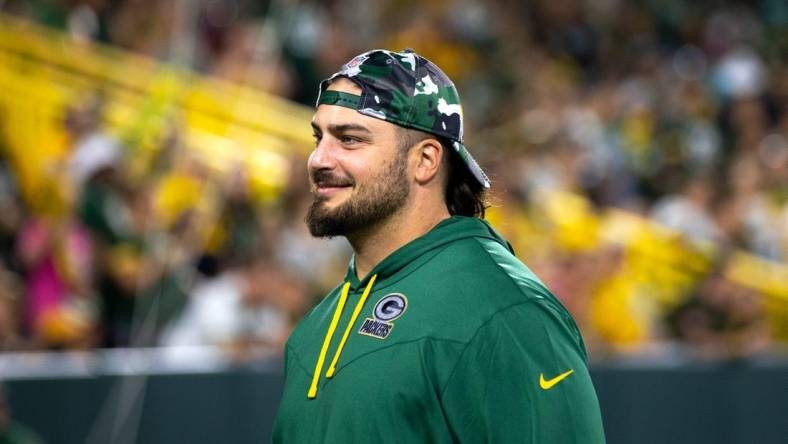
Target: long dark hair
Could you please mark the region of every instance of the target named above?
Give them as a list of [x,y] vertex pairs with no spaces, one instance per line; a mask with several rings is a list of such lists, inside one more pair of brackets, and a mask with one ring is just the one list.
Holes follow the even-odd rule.
[[472,217],[484,218],[486,209],[488,208],[486,188],[475,178],[457,152],[447,144],[441,141],[448,159],[445,164],[448,168],[448,178],[444,192],[445,201],[450,214]]

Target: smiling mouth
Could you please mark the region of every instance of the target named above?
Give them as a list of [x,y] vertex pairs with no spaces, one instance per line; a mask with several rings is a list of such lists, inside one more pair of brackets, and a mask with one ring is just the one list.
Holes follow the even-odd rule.
[[354,182],[348,177],[344,177],[336,175],[324,170],[316,170],[310,173],[310,181],[313,187],[312,192],[315,196],[324,199],[326,199],[335,194],[341,192],[354,186]]

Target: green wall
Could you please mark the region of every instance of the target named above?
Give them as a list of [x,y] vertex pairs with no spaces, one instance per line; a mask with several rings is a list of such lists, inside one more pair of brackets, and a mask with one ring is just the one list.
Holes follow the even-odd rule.
[[[5,381],[7,396],[15,417],[40,432],[50,444],[91,443],[191,443],[261,443],[269,441],[272,422],[283,382],[278,363],[272,362],[261,368],[219,373],[135,376],[72,377],[57,379],[16,379]],[[788,443],[788,359],[768,362],[743,362],[727,364],[683,364],[625,363],[593,366],[592,372],[602,408],[608,442],[612,444],[715,443]]]

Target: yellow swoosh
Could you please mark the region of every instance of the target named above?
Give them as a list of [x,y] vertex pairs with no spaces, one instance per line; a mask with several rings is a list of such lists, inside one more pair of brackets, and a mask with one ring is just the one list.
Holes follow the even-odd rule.
[[540,377],[539,384],[542,389],[547,390],[551,388],[567,377],[572,374],[574,370],[570,370],[563,373],[549,380],[544,380],[544,375],[540,372]]

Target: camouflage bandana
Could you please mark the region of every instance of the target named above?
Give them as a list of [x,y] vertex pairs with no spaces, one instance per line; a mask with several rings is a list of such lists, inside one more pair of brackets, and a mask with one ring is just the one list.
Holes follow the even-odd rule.
[[[322,82],[316,106],[323,104],[342,106],[356,110],[362,114],[387,121],[397,125],[430,133],[450,141],[454,149],[462,159],[476,179],[486,188],[490,188],[490,180],[463,144],[463,128],[462,109],[457,91],[452,81],[434,63],[407,49],[400,53],[384,50],[373,50],[357,56],[343,66],[341,70]],[[362,91],[360,96],[342,92],[327,90],[330,82],[339,77],[345,77],[358,84]]]

